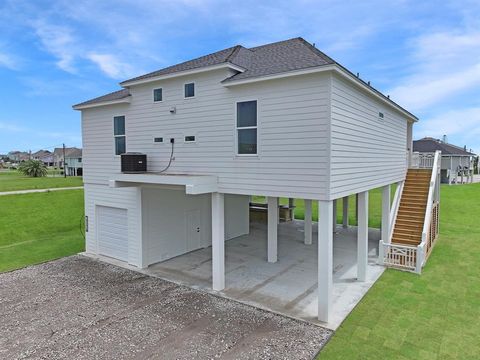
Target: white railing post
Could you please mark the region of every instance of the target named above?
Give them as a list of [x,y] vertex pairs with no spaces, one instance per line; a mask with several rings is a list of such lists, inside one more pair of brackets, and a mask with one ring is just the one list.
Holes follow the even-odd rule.
[[379,251],[378,262],[376,262],[380,265],[384,265],[385,263],[385,258],[384,260],[385,255],[384,250],[384,244],[383,240],[379,240]]
[[424,251],[424,247],[423,236],[422,237],[422,242],[421,244],[417,246],[416,255],[416,261],[415,272],[418,274],[420,274],[423,266],[425,255]]

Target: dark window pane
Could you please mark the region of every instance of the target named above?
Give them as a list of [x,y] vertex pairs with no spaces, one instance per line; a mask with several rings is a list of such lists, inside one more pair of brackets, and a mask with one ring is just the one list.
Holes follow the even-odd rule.
[[162,101],[162,88],[158,88],[160,89],[154,89],[154,100],[155,102]]
[[115,117],[114,118],[114,135],[125,135],[125,116],[117,116]]
[[244,102],[237,103],[237,127],[257,126],[257,101],[248,101]]
[[118,136],[120,137],[115,137],[115,153],[116,155],[120,155],[126,152],[126,141],[125,136]]
[[196,96],[195,95],[195,92],[194,83],[187,83],[189,84],[185,84],[185,98],[192,97]]
[[185,136],[185,142],[194,142],[195,140],[195,136]]
[[257,129],[238,129],[238,154],[257,154]]

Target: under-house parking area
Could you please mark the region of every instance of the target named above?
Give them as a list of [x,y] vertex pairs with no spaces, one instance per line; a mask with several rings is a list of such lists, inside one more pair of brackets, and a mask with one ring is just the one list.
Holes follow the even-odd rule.
[[[368,264],[367,277],[365,281],[357,281],[357,228],[352,226],[347,228],[337,225],[333,242],[333,279],[332,310],[329,322],[325,324],[318,321],[317,316],[318,307],[317,302],[317,243],[315,235],[312,245],[305,245],[304,240],[304,224],[302,220],[278,224],[278,261],[274,263],[267,262],[267,224],[252,223],[249,234],[225,242],[225,289],[218,293],[226,297],[272,311],[318,324],[334,329],[338,327],[343,320],[383,272],[385,268],[376,264],[380,230],[369,229]],[[212,249],[208,247],[153,265],[144,270],[149,274],[212,292]],[[313,234],[317,235],[317,223],[313,227]]]

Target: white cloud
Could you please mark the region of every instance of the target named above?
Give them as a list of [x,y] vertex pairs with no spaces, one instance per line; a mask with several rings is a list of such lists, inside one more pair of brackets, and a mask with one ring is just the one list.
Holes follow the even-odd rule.
[[4,67],[9,69],[11,70],[15,70],[18,68],[18,64],[14,57],[8,54],[4,53],[0,53],[0,67]]
[[13,123],[4,122],[0,122],[0,130],[7,132],[11,132],[15,133],[28,131],[27,130],[27,129],[23,127],[17,125]]
[[433,33],[421,36],[413,41],[412,54],[407,54],[406,60],[410,55],[413,60],[410,74],[404,78],[400,80],[399,84],[389,91],[393,99],[413,111],[422,111],[464,91],[480,86],[480,31],[467,30],[462,32],[457,31]]
[[35,32],[44,48],[58,59],[56,65],[61,69],[67,72],[74,73],[76,72],[74,65],[75,58],[78,52],[76,39],[73,35],[73,31],[69,27],[51,24],[44,19],[33,22],[33,25]]
[[134,69],[131,65],[121,61],[115,56],[111,54],[90,53],[86,57],[93,62],[108,76],[114,79],[119,79],[131,77],[135,74],[139,73],[139,69]]

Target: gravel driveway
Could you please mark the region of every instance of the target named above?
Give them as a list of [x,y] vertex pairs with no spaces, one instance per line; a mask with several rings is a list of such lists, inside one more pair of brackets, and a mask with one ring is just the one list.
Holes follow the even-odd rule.
[[78,255],[0,275],[0,359],[30,358],[73,359],[235,359],[310,359],[315,356],[331,334],[330,330],[290,319],[192,289],[94,260]]

